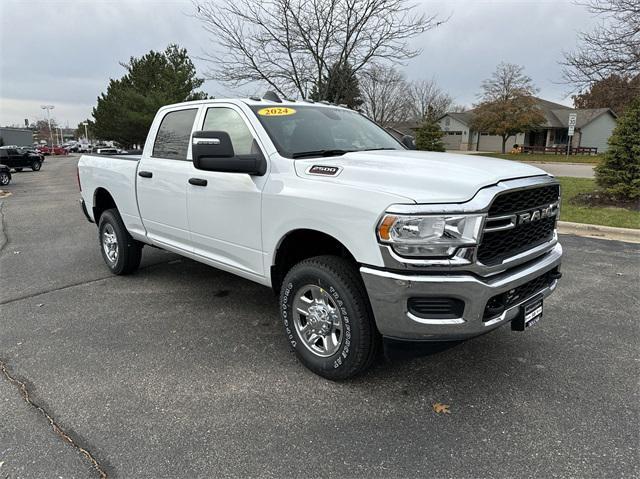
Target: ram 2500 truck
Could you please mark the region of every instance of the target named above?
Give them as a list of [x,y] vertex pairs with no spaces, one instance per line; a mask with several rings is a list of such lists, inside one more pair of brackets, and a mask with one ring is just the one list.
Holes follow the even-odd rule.
[[196,101],[166,106],[157,111],[141,156],[81,156],[78,167],[82,209],[89,220],[97,224],[100,249],[108,268],[115,274],[129,274],[138,267],[144,245],[160,247],[273,288],[279,296],[280,313],[285,336],[303,364],[316,373],[331,379],[348,378],[368,368],[385,339],[416,341],[457,341],[477,336],[509,323],[517,331],[537,322],[542,315],[543,299],[557,287],[562,251],[555,231],[561,193],[557,181],[540,169],[525,164],[477,156],[412,151],[360,113],[332,105],[301,101],[282,101],[272,95],[265,98]]

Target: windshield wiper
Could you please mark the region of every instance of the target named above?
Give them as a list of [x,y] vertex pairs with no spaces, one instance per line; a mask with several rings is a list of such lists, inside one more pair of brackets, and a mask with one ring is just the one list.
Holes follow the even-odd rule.
[[373,151],[390,150],[396,150],[395,148],[387,147],[383,147],[379,148],[372,148],[360,150],[357,151]]
[[343,155],[354,150],[331,149],[322,150],[306,151],[301,152],[293,153],[292,158],[297,159],[295,158],[300,158],[318,156],[322,157],[339,156]]

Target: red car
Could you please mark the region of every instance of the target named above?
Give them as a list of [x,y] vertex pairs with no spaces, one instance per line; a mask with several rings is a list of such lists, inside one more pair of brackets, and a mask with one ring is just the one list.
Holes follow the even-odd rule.
[[52,149],[50,146],[44,145],[37,149],[38,152],[43,155],[68,155],[68,150],[65,148],[58,145],[54,145]]

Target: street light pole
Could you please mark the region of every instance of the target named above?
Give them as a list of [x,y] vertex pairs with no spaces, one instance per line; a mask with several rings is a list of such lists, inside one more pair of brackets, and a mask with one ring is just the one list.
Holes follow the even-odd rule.
[[48,125],[49,129],[50,136],[51,148],[53,148],[53,134],[51,128],[50,110],[56,108],[52,105],[41,105],[41,108],[46,110],[47,112]]
[[87,122],[83,122],[84,127],[85,131],[85,138],[88,144],[88,141],[89,143],[88,137]]

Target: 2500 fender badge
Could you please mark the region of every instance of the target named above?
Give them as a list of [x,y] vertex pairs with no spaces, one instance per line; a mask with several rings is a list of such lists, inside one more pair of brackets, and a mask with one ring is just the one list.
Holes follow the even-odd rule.
[[307,174],[317,175],[324,176],[337,176],[342,169],[341,167],[329,166],[318,165],[314,165],[307,169]]

